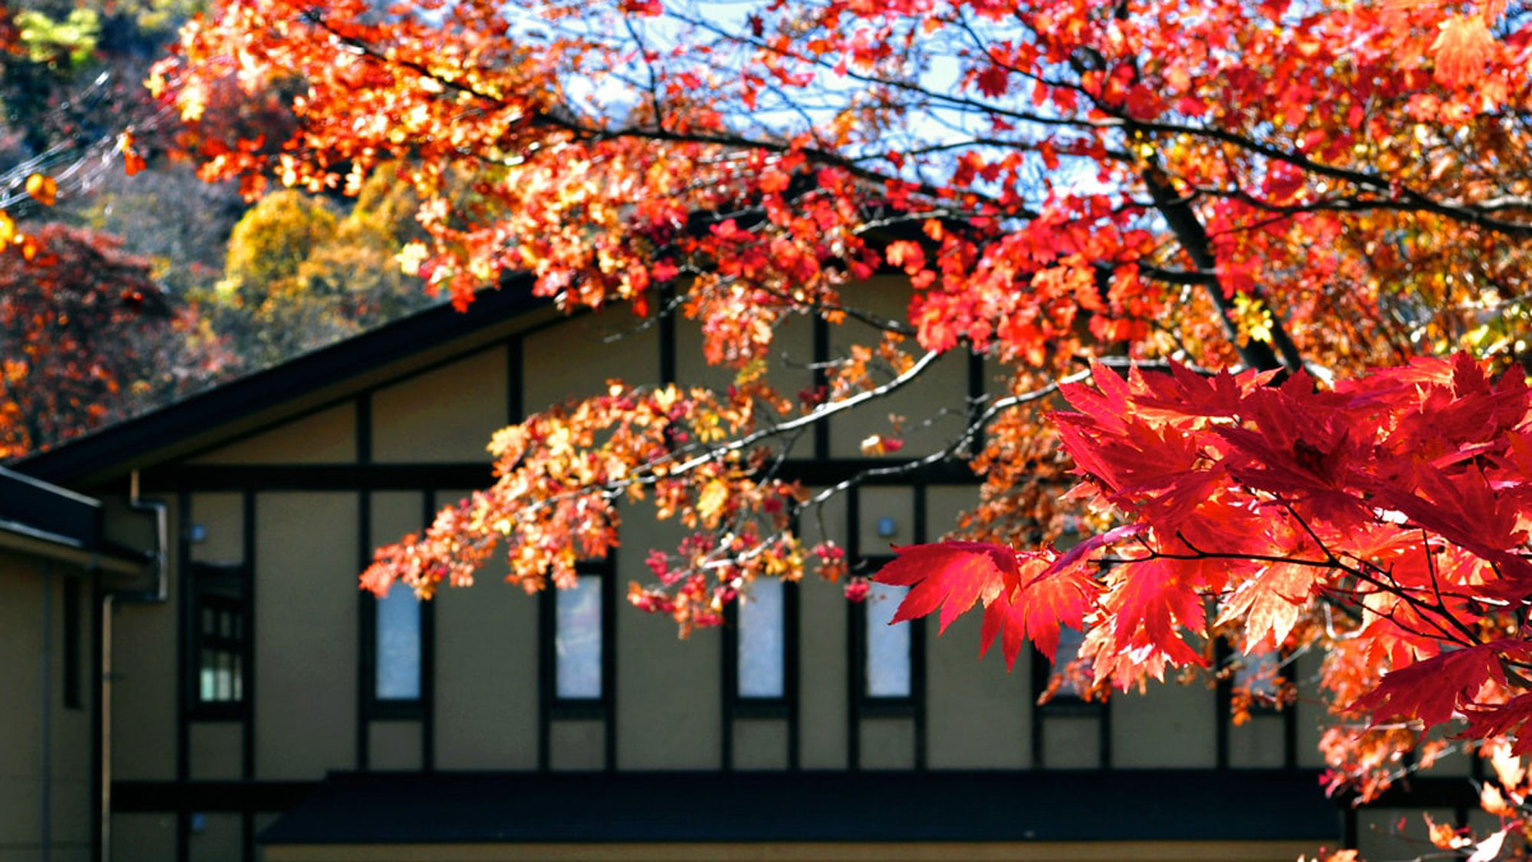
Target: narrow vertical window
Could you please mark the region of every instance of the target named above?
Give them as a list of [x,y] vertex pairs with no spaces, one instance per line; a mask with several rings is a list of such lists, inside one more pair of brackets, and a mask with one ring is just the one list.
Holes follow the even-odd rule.
[[785,582],[776,578],[762,577],[752,583],[748,595],[742,597],[737,610],[737,693],[741,699],[779,699],[785,697]]
[[375,635],[376,660],[375,665],[375,695],[378,700],[409,701],[421,698],[421,603],[409,586],[396,581],[385,596],[377,600]]
[[192,609],[193,711],[204,717],[236,717],[246,710],[245,685],[249,641],[248,572],[242,565],[194,563],[192,567]]
[[603,662],[603,638],[602,577],[595,575],[579,575],[573,588],[556,590],[555,609],[555,694],[557,698],[567,700],[597,700],[604,695]]
[[1281,654],[1274,650],[1258,650],[1247,655],[1237,656],[1234,661],[1235,666],[1233,685],[1235,691],[1246,693],[1256,705],[1274,705],[1279,699],[1283,679]]
[[64,632],[63,653],[63,704],[66,708],[79,709],[83,707],[81,685],[81,662],[82,656],[81,641],[83,628],[82,621],[81,580],[69,577],[63,584],[63,628]]
[[873,698],[907,698],[912,696],[911,647],[911,627],[906,624],[891,625],[891,620],[908,590],[904,587],[873,583],[865,600],[866,611],[865,674],[867,696]]
[[1084,633],[1068,627],[1060,627],[1059,639],[1054,661],[1051,668],[1051,678],[1047,680],[1047,685],[1053,686],[1053,696],[1060,698],[1082,699],[1087,691],[1091,674],[1089,665],[1081,662],[1079,658],[1079,652],[1084,640]]

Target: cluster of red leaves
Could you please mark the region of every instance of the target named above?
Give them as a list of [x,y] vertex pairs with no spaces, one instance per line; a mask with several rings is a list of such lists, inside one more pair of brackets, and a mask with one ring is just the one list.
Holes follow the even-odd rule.
[[[655,577],[654,587],[631,586],[629,599],[636,605],[671,615],[684,631],[721,622],[721,609],[748,581],[761,576],[796,578],[804,567],[805,551],[791,527],[791,518],[806,495],[796,484],[762,475],[767,452],[749,445],[758,423],[791,409],[770,388],[758,383],[731,387],[725,397],[700,389],[628,387],[614,381],[606,394],[554,408],[496,433],[491,444],[498,479],[493,487],[441,512],[429,530],[377,551],[374,564],[361,576],[364,585],[382,594],[396,578],[428,596],[441,584],[467,585],[500,549],[509,567],[506,579],[534,592],[550,581],[561,586],[573,582],[579,561],[603,558],[616,547],[623,506],[648,500],[660,520],[677,519],[689,532],[672,553],[652,552],[647,562]],[[813,549],[827,575],[837,574],[833,549]],[[709,448],[728,439],[730,446]]]
[[[152,278],[148,261],[124,254],[113,238],[57,224],[47,224],[32,233],[41,251],[29,258],[13,251],[0,253],[0,334],[7,347],[0,368],[0,458],[8,458],[57,443],[129,414],[134,403],[155,394],[176,395],[180,384],[211,370],[222,361],[212,352],[203,353],[188,343],[182,350],[170,349],[195,325],[187,311],[176,311]],[[193,369],[183,363],[198,361],[198,356],[213,366]]]
[[1532,751],[1532,734],[1523,730],[1532,709],[1532,643],[1522,625],[1532,592],[1528,529],[1532,521],[1532,394],[1519,372],[1495,379],[1485,367],[1462,355],[1452,360],[1422,360],[1325,389],[1301,372],[1274,386],[1269,373],[1198,375],[1178,366],[1168,374],[1095,370],[1093,384],[1064,387],[1073,411],[1055,413],[1064,443],[1100,504],[1112,508],[1127,524],[1081,542],[1066,553],[1019,553],[999,546],[953,543],[905,548],[877,579],[914,587],[899,611],[901,620],[941,610],[943,624],[980,602],[985,606],[985,642],[998,634],[1009,662],[1028,638],[1051,656],[1060,624],[1086,630],[1081,654],[1091,662],[1097,680],[1126,687],[1171,667],[1202,664],[1208,639],[1221,636],[1243,653],[1322,641],[1328,646],[1322,683],[1342,710],[1431,729],[1459,719],[1469,739],[1508,738],[1514,755]]
[[[408,162],[430,241],[407,255],[428,283],[460,301],[509,270],[535,273],[538,293],[570,309],[628,301],[647,314],[666,302],[702,327],[706,359],[742,370],[769,359],[777,326],[794,313],[845,320],[848,284],[893,267],[917,286],[905,319],[887,323],[931,351],[986,347],[1013,387],[987,407],[976,465],[985,475],[984,502],[964,526],[988,538],[1038,538],[1062,527],[1058,503],[1046,487],[1074,456],[1107,504],[1085,521],[1102,527],[1114,505],[1133,525],[1060,556],[979,552],[958,583],[925,551],[888,575],[919,587],[909,613],[946,600],[986,604],[986,634],[1014,658],[1026,638],[1052,644],[1061,624],[1087,626],[1095,673],[1123,682],[1204,660],[1220,633],[1245,651],[1301,642],[1331,643],[1325,681],[1336,700],[1427,721],[1447,711],[1496,734],[1519,726],[1517,651],[1520,418],[1468,419],[1478,402],[1515,402],[1511,384],[1472,390],[1477,371],[1415,366],[1320,392],[1301,374],[1277,388],[1254,376],[1147,375],[1072,388],[1060,438],[1031,411],[1082,356],[1182,357],[1201,367],[1320,367],[1338,376],[1458,348],[1519,359],[1532,339],[1527,186],[1532,150],[1522,119],[1532,112],[1532,20],[1522,8],[1380,1],[1342,4],[1208,0],[769,3],[737,20],[666,2],[401,3],[216,2],[155,74],[166,98],[199,127],[186,141],[210,178],[241,177],[254,192],[268,175],[311,190],[353,189],[384,160]],[[375,589],[400,576],[422,589],[465,580],[504,541],[514,578],[532,589],[614,543],[619,497],[642,492],[699,529],[653,567],[656,583],[632,598],[687,625],[709,621],[741,582],[780,562],[787,577],[807,558],[844,570],[837,548],[803,553],[769,508],[788,496],[758,477],[750,421],[721,420],[730,431],[695,449],[666,436],[675,403],[727,417],[737,396],[623,389],[506,431],[497,486],[443,515],[426,535],[384,551],[366,577]],[[232,84],[248,95],[290,85],[293,130],[280,142],[207,120]],[[876,388],[868,366],[914,367],[887,341],[854,349],[838,375],[804,399],[824,408]],[[1453,686],[1418,700],[1379,672],[1439,667],[1455,654]],[[1331,747],[1361,763],[1403,740],[1378,729]]]

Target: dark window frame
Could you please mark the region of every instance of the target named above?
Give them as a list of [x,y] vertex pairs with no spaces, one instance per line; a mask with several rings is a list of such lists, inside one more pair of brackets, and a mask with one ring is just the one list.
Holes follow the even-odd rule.
[[[250,676],[253,641],[251,600],[252,589],[250,568],[243,563],[219,563],[191,562],[190,567],[190,650],[188,656],[188,713],[194,720],[242,720],[251,713]],[[204,699],[202,685],[203,672],[208,669],[204,659],[209,654],[237,660],[232,681],[238,688],[237,696]],[[222,629],[224,620],[231,621],[230,631],[207,631],[207,614],[214,613],[215,629]]]
[[410,698],[386,698],[378,695],[378,597],[367,593],[364,598],[362,628],[362,665],[364,676],[363,706],[367,720],[421,720],[426,712],[427,694],[432,681],[428,665],[431,655],[427,645],[431,643],[434,633],[434,604],[426,601],[419,602],[419,684],[417,696]]
[[[910,693],[902,696],[873,695],[869,691],[870,677],[868,665],[870,657],[867,643],[872,605],[870,600],[848,602],[849,666],[858,717],[917,717],[925,696],[925,618],[904,621],[910,632],[909,653]],[[863,556],[858,562],[857,571],[868,574],[875,572],[894,559],[892,555]]]
[[1045,703],[1037,703],[1047,690],[1053,675],[1056,662],[1051,660],[1039,649],[1034,646],[1030,648],[1032,664],[1031,680],[1033,701],[1039,711],[1049,715],[1090,717],[1102,714],[1106,710],[1107,700],[1101,699],[1087,700],[1073,692],[1058,692]]
[[610,557],[600,560],[581,561],[576,564],[576,575],[598,577],[600,581],[601,615],[600,624],[601,646],[601,693],[595,697],[560,697],[557,692],[557,601],[559,589],[551,584],[541,592],[539,651],[541,657],[543,700],[547,707],[549,719],[612,719],[616,683],[615,648],[615,590],[616,576],[614,559]]
[[782,580],[782,652],[783,688],[781,696],[753,696],[740,693],[739,659],[740,635],[739,609],[736,601],[725,606],[725,632],[723,655],[723,681],[730,715],[735,718],[789,718],[799,698],[799,586],[798,582]]

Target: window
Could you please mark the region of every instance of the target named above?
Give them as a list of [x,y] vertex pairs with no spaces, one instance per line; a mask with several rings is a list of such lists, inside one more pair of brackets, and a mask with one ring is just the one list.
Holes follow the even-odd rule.
[[1091,669],[1089,664],[1081,661],[1078,654],[1084,639],[1084,632],[1066,627],[1060,627],[1058,647],[1051,668],[1051,675],[1047,682],[1049,686],[1055,685],[1052,677],[1057,676],[1057,684],[1053,691],[1055,698],[1083,699],[1090,685]]
[[773,700],[786,698],[785,585],[779,578],[763,577],[752,581],[748,593],[740,597],[736,617],[737,654],[736,658],[737,694],[740,699]]
[[1084,632],[1061,626],[1055,658],[1051,663],[1041,650],[1033,648],[1033,684],[1034,694],[1044,708],[1056,714],[1069,714],[1092,715],[1104,706],[1106,702],[1099,698],[1086,699],[1093,680],[1093,672],[1090,662],[1079,659],[1079,652],[1085,637]]
[[376,699],[382,701],[415,701],[421,698],[421,603],[409,585],[396,581],[385,596],[376,600],[374,689]]
[[1247,655],[1233,654],[1230,660],[1234,668],[1232,687],[1234,692],[1248,697],[1252,705],[1269,707],[1277,705],[1284,680],[1282,655],[1276,650],[1258,650]]
[[614,593],[616,577],[612,558],[577,561],[575,577],[567,588],[548,587],[539,598],[538,705],[540,727],[538,757],[539,769],[616,768],[616,725],[614,687],[616,675]]
[[911,655],[912,628],[907,624],[890,625],[891,620],[908,590],[906,587],[872,583],[864,603],[866,608],[865,647],[865,696],[872,698],[905,699],[913,696]]
[[555,590],[554,637],[554,667],[555,697],[560,700],[600,700],[605,693],[604,664],[604,578],[594,574],[580,574],[572,588]]
[[247,571],[241,564],[217,564],[193,563],[192,568],[192,656],[195,663],[193,681],[193,710],[205,717],[233,717],[244,713],[246,701],[247,658],[250,639]]

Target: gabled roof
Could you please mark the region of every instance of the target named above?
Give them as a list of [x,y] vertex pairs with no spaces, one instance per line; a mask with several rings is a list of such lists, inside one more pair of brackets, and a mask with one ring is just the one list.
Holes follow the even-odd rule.
[[15,470],[53,483],[85,484],[185,455],[240,433],[290,418],[410,370],[486,344],[515,326],[515,319],[552,304],[532,295],[532,278],[523,276],[508,280],[501,288],[482,290],[466,311],[460,312],[447,305],[436,306],[286,362],[215,387],[168,406],[104,428],[10,464]]

